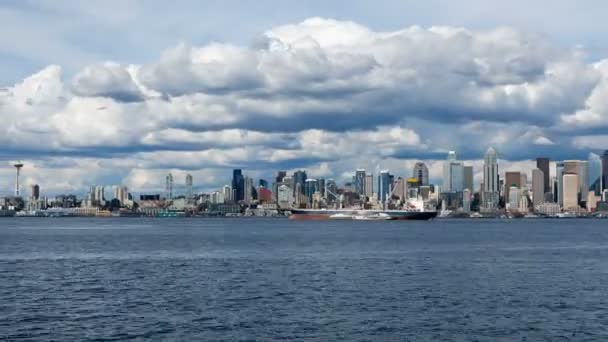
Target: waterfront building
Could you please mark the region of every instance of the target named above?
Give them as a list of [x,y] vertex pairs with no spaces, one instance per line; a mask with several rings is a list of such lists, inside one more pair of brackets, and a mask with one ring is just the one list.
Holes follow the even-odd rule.
[[537,168],[537,169],[532,170],[532,193],[533,203],[534,207],[535,207],[545,202],[545,179],[544,174],[542,170]]
[[429,185],[429,172],[427,166],[422,162],[417,162],[414,167],[413,172],[413,177],[417,179],[419,185],[424,186]]
[[544,203],[539,205],[535,207],[535,212],[542,215],[553,216],[554,216],[561,212],[561,208],[559,204],[555,203],[546,202]]
[[491,146],[486,152],[484,156],[484,164],[483,168],[484,172],[483,178],[482,195],[483,208],[491,210],[498,208],[499,200],[499,194],[500,190],[499,185],[499,180],[497,158],[497,153]]

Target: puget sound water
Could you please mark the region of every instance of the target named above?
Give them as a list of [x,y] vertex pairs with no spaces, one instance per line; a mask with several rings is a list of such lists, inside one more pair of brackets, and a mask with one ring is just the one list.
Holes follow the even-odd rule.
[[386,221],[382,222],[354,221],[295,222],[284,219],[243,218],[187,219],[103,218],[0,218],[0,341],[267,341],[272,340],[325,341],[608,341],[608,220],[437,220],[430,222]]

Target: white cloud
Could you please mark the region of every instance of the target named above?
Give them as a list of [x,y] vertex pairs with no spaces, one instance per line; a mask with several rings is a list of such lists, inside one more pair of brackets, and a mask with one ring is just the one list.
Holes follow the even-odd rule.
[[[435,159],[438,153],[454,148],[470,159],[492,144],[512,159],[529,159],[535,151],[546,153],[551,146],[560,145],[559,153],[605,145],[602,138],[583,132],[604,127],[608,113],[608,61],[587,65],[577,49],[563,49],[544,37],[507,28],[479,31],[450,27],[411,27],[380,33],[356,23],[314,17],[299,23],[271,28],[258,43],[248,47],[224,43],[213,43],[201,46],[181,44],[164,52],[158,60],[143,64],[96,63],[82,69],[66,84],[62,78],[62,67],[51,65],[0,92],[0,143],[9,148],[3,157],[28,156],[35,162],[47,158],[49,152],[60,154],[57,158],[70,158],[86,172],[60,171],[47,160],[31,174],[39,175],[47,169],[62,188],[72,189],[92,181],[123,180],[138,188],[153,187],[165,172],[199,172],[209,186],[224,181],[230,167],[251,167],[252,173],[267,176],[277,169],[309,168],[320,176],[342,175],[362,166],[374,170],[380,165],[398,170],[397,175],[409,175],[414,159]],[[435,163],[431,162],[431,175],[438,176]],[[60,174],[71,177],[69,181],[59,180]],[[113,167],[121,176],[111,177]],[[89,172],[96,167],[102,171]]]

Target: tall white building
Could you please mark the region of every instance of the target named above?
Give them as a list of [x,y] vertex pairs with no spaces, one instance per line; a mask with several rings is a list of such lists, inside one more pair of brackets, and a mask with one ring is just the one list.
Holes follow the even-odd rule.
[[534,208],[541,204],[545,202],[544,189],[544,179],[545,179],[543,171],[539,169],[532,169],[532,200]]
[[96,186],[95,189],[95,193],[94,200],[97,204],[102,205],[105,203],[105,190],[104,186]]
[[193,192],[193,178],[191,174],[187,174],[186,177],[185,181],[186,191],[186,198],[192,198]]
[[483,190],[482,188],[483,207],[487,209],[494,209],[498,207],[499,199],[499,185],[498,174],[497,153],[491,146],[486,152],[484,156],[483,177]]
[[119,200],[119,201],[122,207],[123,206],[127,203],[128,199],[128,190],[126,186],[120,186],[120,185],[114,187],[114,198]]
[[371,199],[373,195],[374,191],[374,181],[373,174],[367,174],[365,178],[365,195],[366,197]]
[[170,199],[174,198],[173,197],[173,176],[170,172],[166,177],[166,181],[165,188],[167,194],[167,198]]
[[229,185],[224,185],[222,189],[222,191],[224,195],[224,200],[225,202],[229,202],[232,201],[232,187]]
[[278,192],[277,196],[278,200],[278,205],[282,208],[286,208],[291,207],[291,205],[293,201],[294,196],[293,191],[290,187],[284,184],[283,184],[278,187]]
[[519,208],[521,193],[520,189],[516,186],[511,186],[509,189],[509,201],[508,205],[510,210],[515,210]]

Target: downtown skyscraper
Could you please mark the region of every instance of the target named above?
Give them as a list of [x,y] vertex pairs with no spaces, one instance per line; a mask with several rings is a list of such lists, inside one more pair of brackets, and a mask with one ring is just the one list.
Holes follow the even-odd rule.
[[484,170],[482,195],[483,201],[483,207],[487,209],[497,209],[499,202],[499,182],[497,158],[497,153],[491,146],[486,152],[484,156],[484,163],[483,170]]

